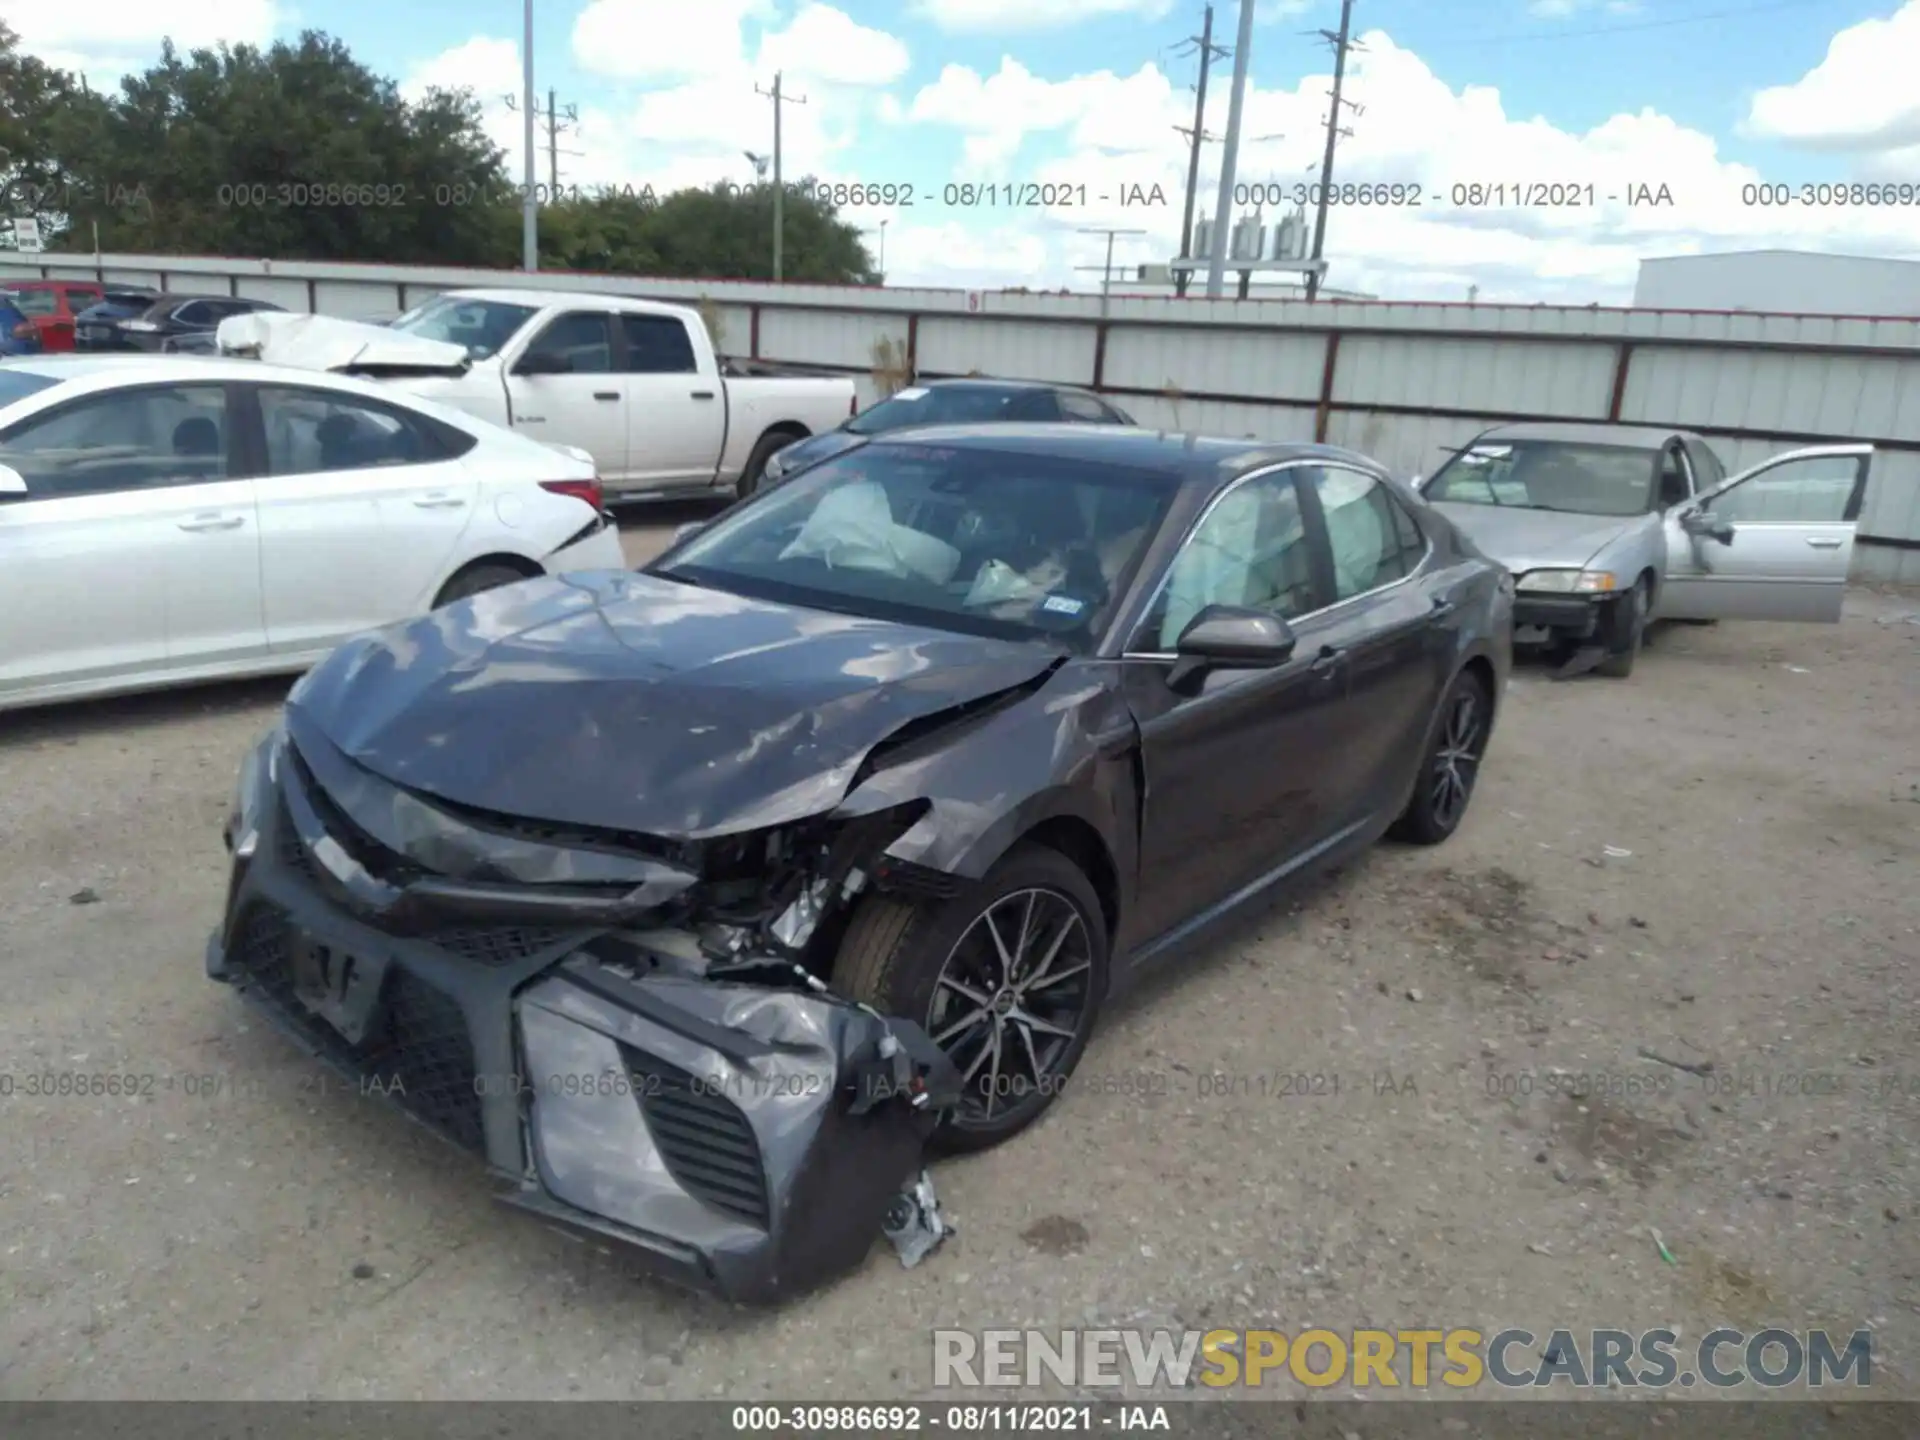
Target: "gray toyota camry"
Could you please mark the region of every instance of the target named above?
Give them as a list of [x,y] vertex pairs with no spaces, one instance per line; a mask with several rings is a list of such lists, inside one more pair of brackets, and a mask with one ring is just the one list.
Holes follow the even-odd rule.
[[1005,1141],[1063,1093],[1112,994],[1224,921],[1391,832],[1423,844],[1445,840],[1466,814],[1510,664],[1512,581],[1424,502],[1357,453],[1090,427],[1011,425],[882,436],[735,507],[640,571],[529,580],[351,641],[305,676],[242,773],[227,831],[233,877],[207,964],[296,1040],[490,1164],[510,1201],[564,1227],[629,1246],[665,1275],[742,1300],[771,1300],[855,1266],[883,1231],[903,1247],[944,1234],[922,1154]]

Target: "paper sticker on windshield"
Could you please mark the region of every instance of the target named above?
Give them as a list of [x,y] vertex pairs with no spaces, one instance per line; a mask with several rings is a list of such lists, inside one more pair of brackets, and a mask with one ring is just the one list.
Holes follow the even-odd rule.
[[925,387],[911,387],[899,391],[891,398],[910,401],[922,398],[929,393]]
[[1081,614],[1085,607],[1085,602],[1065,595],[1053,594],[1047,596],[1041,603],[1041,610],[1070,616]]

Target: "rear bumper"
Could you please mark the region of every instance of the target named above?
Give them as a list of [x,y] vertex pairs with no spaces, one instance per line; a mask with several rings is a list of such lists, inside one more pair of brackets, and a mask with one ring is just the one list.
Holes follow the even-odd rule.
[[342,1074],[362,1093],[386,1101],[489,1168],[505,1201],[575,1236],[621,1247],[657,1276],[741,1303],[767,1303],[803,1291],[860,1265],[879,1234],[889,1205],[917,1171],[935,1116],[890,1092],[859,1114],[854,1103],[889,1032],[917,1051],[925,1035],[824,995],[713,981],[634,963],[607,964],[588,949],[605,929],[466,928],[397,935],[373,923],[301,839],[277,787],[301,783],[286,764],[261,767],[244,827],[254,838],[234,864],[226,916],[206,947],[208,977],[231,985],[277,1029]]
[[628,568],[621,545],[617,525],[612,517],[603,513],[599,526],[587,534],[575,538],[546,557],[543,563],[548,573],[556,575],[577,572]]

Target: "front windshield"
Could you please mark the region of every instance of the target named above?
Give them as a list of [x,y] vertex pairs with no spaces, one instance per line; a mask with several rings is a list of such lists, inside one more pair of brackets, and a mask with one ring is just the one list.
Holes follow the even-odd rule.
[[395,319],[388,328],[424,339],[462,345],[471,360],[492,358],[537,312],[536,307],[442,295],[424,303]]
[[672,579],[789,604],[1013,639],[1047,639],[1076,651],[1088,649],[1101,633],[1163,515],[1174,486],[1159,474],[1015,452],[881,442],[835,457],[755,499],[661,560],[653,572]]
[[1006,419],[1011,404],[1028,390],[968,385],[937,387],[917,387],[904,390],[866,410],[844,428],[851,433],[870,435],[911,426],[949,424],[988,423]]
[[1647,449],[1541,440],[1473,444],[1439,469],[1422,492],[1428,501],[1530,509],[1605,516],[1628,516],[1648,513],[1656,504],[1654,455]]

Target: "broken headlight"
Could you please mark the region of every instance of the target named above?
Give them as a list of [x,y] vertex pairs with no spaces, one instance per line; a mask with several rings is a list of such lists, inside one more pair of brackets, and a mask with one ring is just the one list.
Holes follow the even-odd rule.
[[248,751],[241,764],[222,837],[227,850],[241,860],[250,858],[258,844],[259,825],[258,821],[263,792],[269,792],[278,779],[278,759],[284,733],[277,724]]

